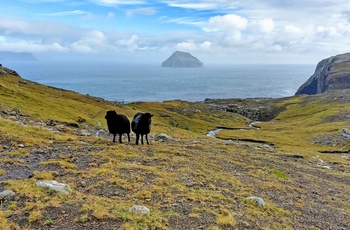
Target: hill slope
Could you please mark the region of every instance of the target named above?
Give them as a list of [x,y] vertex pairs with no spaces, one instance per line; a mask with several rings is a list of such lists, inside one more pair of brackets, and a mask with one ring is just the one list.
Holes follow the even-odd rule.
[[[118,105],[101,99],[41,85],[24,79],[5,69],[6,75],[0,75],[0,192],[6,189],[13,190],[15,197],[1,198],[0,229],[182,229],[345,229],[349,226],[350,192],[349,140],[342,128],[349,128],[348,115],[350,111],[348,90],[313,96],[302,96],[282,99],[271,102],[272,111],[279,111],[270,120],[249,125],[250,119],[229,111],[238,106],[243,112],[245,107],[259,105],[258,99],[254,102],[221,100],[204,103],[192,103],[180,101]],[[121,144],[112,142],[107,130],[104,118],[105,112],[112,109],[131,117],[138,111],[154,113],[152,130],[151,145],[136,146],[132,135],[132,142]],[[46,179],[66,183],[73,189],[69,196],[34,186],[35,182]],[[127,212],[132,205],[146,205],[152,213],[148,216],[140,216]],[[261,207],[248,198],[252,196],[262,198],[266,204]],[[219,127],[223,129],[217,133],[217,138],[206,137],[206,133]]]

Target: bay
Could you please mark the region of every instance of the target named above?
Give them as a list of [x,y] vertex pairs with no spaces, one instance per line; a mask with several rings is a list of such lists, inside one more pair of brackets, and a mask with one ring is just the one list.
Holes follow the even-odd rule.
[[298,88],[313,74],[315,66],[311,65],[282,64],[278,65],[209,65],[202,68],[165,68],[156,63],[144,64],[101,62],[57,61],[39,61],[35,62],[3,62],[3,66],[16,70],[23,78],[42,84],[103,98],[107,100],[128,102],[141,101],[161,101],[178,99],[188,101],[202,101],[208,98],[245,98],[268,97],[276,98],[294,95]]

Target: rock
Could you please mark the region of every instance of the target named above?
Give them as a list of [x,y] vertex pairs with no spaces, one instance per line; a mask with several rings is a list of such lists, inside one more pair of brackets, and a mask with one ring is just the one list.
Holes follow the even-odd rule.
[[189,53],[186,52],[176,51],[166,60],[162,63],[162,67],[203,67],[203,63]]
[[161,141],[163,142],[167,140],[172,139],[169,135],[162,133],[158,133],[160,134],[153,134],[152,136],[155,141]]
[[135,205],[130,208],[129,209],[129,213],[139,215],[150,215],[150,211],[147,207],[139,205]]
[[350,140],[350,132],[347,128],[343,128],[341,131],[341,133],[340,133],[343,139],[348,140]]
[[9,190],[5,190],[1,192],[0,193],[0,200],[6,200],[4,199],[8,200],[15,196],[15,193],[13,191]]
[[256,201],[254,202],[259,206],[264,207],[266,204],[264,200],[262,198],[254,196],[252,196],[245,199]]
[[313,94],[318,94],[323,93],[329,91],[341,89],[350,89],[350,53],[346,53],[327,58],[319,62],[314,73],[297,91],[295,95],[306,94],[312,95]]
[[58,183],[57,181],[51,180],[47,180],[45,181],[40,181],[36,182],[36,185],[39,187],[45,187],[60,193],[67,194],[69,194],[71,191],[71,187],[70,189],[69,185],[62,183]]

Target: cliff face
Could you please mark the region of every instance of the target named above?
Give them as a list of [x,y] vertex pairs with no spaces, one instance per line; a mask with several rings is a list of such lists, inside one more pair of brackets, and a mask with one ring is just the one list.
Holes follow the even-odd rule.
[[203,67],[203,63],[189,53],[186,52],[176,51],[166,60],[162,63],[162,67]]
[[342,54],[330,57],[319,62],[313,75],[297,90],[296,95],[305,94],[316,94],[323,93],[327,91],[335,90],[340,89],[350,89],[350,53]]

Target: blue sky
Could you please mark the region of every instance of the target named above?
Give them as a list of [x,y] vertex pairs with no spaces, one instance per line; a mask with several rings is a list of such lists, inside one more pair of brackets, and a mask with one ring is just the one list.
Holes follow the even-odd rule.
[[138,61],[144,60],[161,62],[177,50],[189,52],[205,63],[213,63],[222,62],[230,64],[241,63],[307,63],[314,64],[324,58],[341,53],[350,52],[350,2],[346,0],[204,0],[165,0],[161,1],[147,0],[33,0],[3,0],[0,9],[0,51],[30,52],[39,57],[106,57],[118,60],[126,59]]

